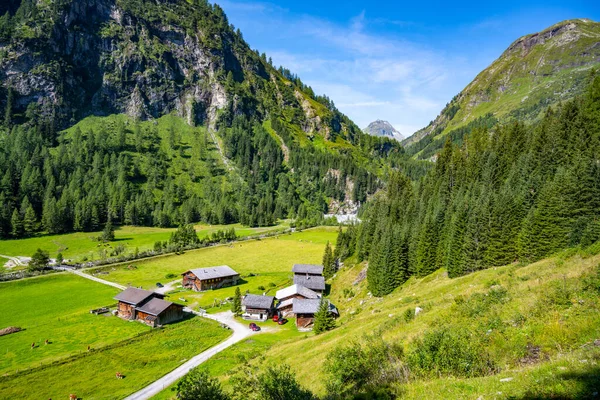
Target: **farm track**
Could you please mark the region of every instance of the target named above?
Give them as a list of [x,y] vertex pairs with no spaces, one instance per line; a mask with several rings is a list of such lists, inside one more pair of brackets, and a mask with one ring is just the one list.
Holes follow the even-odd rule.
[[[216,314],[202,314],[194,311],[186,307],[184,311],[206,318],[216,321],[227,326],[233,331],[233,335],[226,340],[211,348],[195,356],[180,366],[144,388],[125,398],[125,400],[144,400],[149,399],[176,382],[187,374],[193,369],[205,362],[212,357],[236,343],[240,342],[254,333],[249,328],[235,320],[232,311]],[[70,270],[70,272],[87,279],[103,284],[125,290],[125,286],[95,277],[89,274],[76,270]],[[163,292],[166,292],[175,281],[166,285]]]

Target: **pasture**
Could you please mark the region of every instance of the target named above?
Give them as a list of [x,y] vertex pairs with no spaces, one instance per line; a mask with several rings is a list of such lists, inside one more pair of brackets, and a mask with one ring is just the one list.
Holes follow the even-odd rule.
[[[338,228],[322,227],[276,237],[188,251],[183,254],[164,257],[113,267],[109,266],[92,269],[88,273],[103,273],[100,278],[126,285],[130,284],[148,289],[154,288],[157,282],[164,283],[181,279],[180,274],[190,269],[222,265],[228,265],[241,274],[242,283],[238,286],[242,293],[248,291],[255,294],[265,293],[273,296],[278,289],[291,283],[292,277],[291,268],[294,263],[321,263],[325,246],[328,241],[335,243]],[[192,307],[212,308],[215,303],[234,296],[236,286],[212,291],[197,293],[185,290],[171,293],[171,300],[176,301],[181,297]]]
[[[215,322],[197,317],[159,329],[152,330],[110,346],[86,353],[60,363],[35,369],[27,373],[15,374],[5,377],[0,377],[0,399],[35,399],[46,398],[65,399],[72,393],[85,400],[104,399],[121,399],[154,381],[194,356],[224,340],[230,335],[230,331],[220,327]],[[124,375],[125,379],[115,379],[117,371]],[[126,325],[140,325],[139,323],[120,321]]]
[[[39,248],[49,252],[50,257],[54,259],[60,251],[64,258],[79,262],[83,260],[96,260],[100,258],[99,250],[105,250],[110,253],[111,248],[121,245],[125,246],[127,252],[133,253],[137,247],[141,251],[153,249],[154,243],[158,241],[168,241],[175,228],[138,227],[134,226],[123,226],[115,228],[115,240],[111,242],[108,247],[100,244],[96,239],[102,232],[80,232],[58,235],[40,235],[25,239],[7,240],[0,240],[0,254],[11,256],[30,256]],[[272,227],[260,228],[247,228],[239,224],[229,225],[207,225],[199,224],[194,227],[200,239],[205,237],[218,230],[229,229],[234,226],[237,236],[242,237],[258,234],[272,230],[282,229],[288,226],[283,224]],[[8,260],[0,259],[0,266]]]
[[[47,276],[0,283],[0,329],[10,326],[21,327],[24,331],[0,337],[0,375],[11,374],[87,351],[88,345],[95,349],[126,339],[151,329],[140,324],[130,324],[111,316],[96,316],[89,313],[91,309],[116,303],[113,297],[118,293],[118,289],[96,283],[71,274],[60,273]],[[46,338],[51,344],[44,345]],[[33,342],[35,347],[31,348]]]

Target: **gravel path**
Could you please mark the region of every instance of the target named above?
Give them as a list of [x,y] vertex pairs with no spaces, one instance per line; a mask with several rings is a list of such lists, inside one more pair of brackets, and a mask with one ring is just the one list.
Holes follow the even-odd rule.
[[110,286],[123,290],[125,290],[127,286],[125,286],[112,282],[102,279],[96,277],[78,270],[69,270],[69,272],[71,272],[77,275],[90,280]]
[[204,314],[194,313],[227,325],[233,330],[233,335],[223,342],[199,354],[164,376],[141,390],[127,397],[125,400],[144,400],[149,399],[176,382],[192,370],[220,352],[226,349],[232,345],[243,340],[254,333],[246,326],[240,323],[235,320],[231,311],[230,312],[215,314]]

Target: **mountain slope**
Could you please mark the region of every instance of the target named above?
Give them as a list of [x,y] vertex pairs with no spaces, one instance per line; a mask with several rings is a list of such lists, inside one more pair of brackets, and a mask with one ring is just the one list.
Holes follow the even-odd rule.
[[0,128],[0,204],[0,237],[30,235],[40,231],[96,230],[108,221],[146,225],[174,226],[199,220],[212,223],[239,222],[255,226],[270,225],[280,217],[316,224],[332,203],[363,203],[379,188],[387,166],[399,166],[406,157],[397,141],[367,136],[325,96],[318,96],[288,69],[274,67],[266,55],[250,49],[239,30],[230,25],[222,9],[204,0],[21,0],[12,2],[0,19],[0,108],[5,112]]
[[403,135],[392,126],[389,122],[381,120],[376,120],[368,125],[365,129],[363,129],[364,132],[373,136],[377,136],[393,138],[400,141],[404,139]]
[[[547,107],[569,99],[580,93],[588,82],[587,78],[592,68],[600,66],[600,23],[585,19],[562,21],[541,32],[519,38],[495,61],[479,75],[443,109],[440,115],[426,127],[402,142],[404,146],[413,146],[412,152],[416,153],[428,147],[441,148],[443,140],[431,145],[433,141],[470,124],[479,125],[489,125],[497,120],[504,122],[511,120],[530,121],[538,119]],[[426,153],[427,157],[432,155],[431,151]]]

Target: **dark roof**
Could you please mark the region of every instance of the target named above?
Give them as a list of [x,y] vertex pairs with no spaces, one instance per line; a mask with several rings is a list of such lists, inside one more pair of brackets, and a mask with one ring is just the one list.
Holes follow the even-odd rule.
[[135,306],[143,302],[149,298],[158,294],[154,293],[154,292],[136,288],[130,287],[123,291],[113,298],[121,302],[127,303]]
[[243,297],[242,301],[242,305],[243,305],[249,308],[262,309],[268,309],[272,308],[274,300],[274,296],[264,296],[248,294]]
[[324,277],[320,276],[312,276],[294,275],[294,284],[303,286],[309,289],[313,290],[317,290],[324,291],[325,289],[325,282]]
[[[292,312],[295,314],[315,314],[318,312],[321,300],[322,299],[302,299],[294,298],[293,301],[293,307]],[[329,300],[325,300],[328,304],[330,313],[339,314],[337,309]]]
[[323,273],[323,265],[305,264],[295,264],[294,266],[293,264],[292,272],[296,274],[301,274],[322,275]]
[[159,299],[153,298],[142,306],[137,309],[138,311],[146,313],[152,315],[157,316],[174,304],[174,303]]
[[224,278],[239,275],[238,273],[228,266],[218,266],[214,267],[193,269],[187,272],[192,272],[198,279],[203,280],[219,278]]

